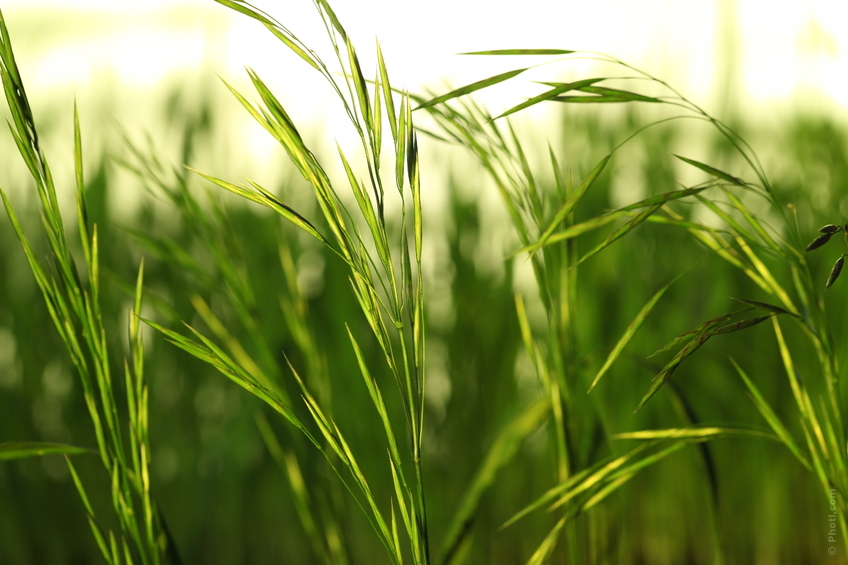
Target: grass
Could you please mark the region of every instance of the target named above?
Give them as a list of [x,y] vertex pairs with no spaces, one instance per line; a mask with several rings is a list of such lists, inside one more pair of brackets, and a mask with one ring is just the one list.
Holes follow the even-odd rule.
[[[825,271],[816,258],[845,232],[838,217],[821,221],[796,190],[770,182],[754,151],[735,131],[661,81],[611,57],[566,50],[504,50],[466,54],[477,57],[549,56],[548,73],[580,56],[598,59],[622,75],[541,84],[545,91],[494,116],[472,96],[531,70],[521,67],[442,94],[395,90],[377,45],[377,68],[366,76],[351,39],[326,0],[314,2],[331,44],[329,64],[280,22],[242,1],[218,0],[260,24],[327,81],[360,138],[359,155],[336,152],[345,176],[334,180],[323,157],[310,150],[295,121],[257,74],[248,70],[258,103],[224,82],[236,100],[281,146],[315,198],[313,211],[293,209],[288,198],[249,179],[240,185],[191,168],[170,167],[126,133],[120,164],[180,216],[177,230],[169,234],[146,209],[122,237],[97,237],[108,225],[106,180],[85,181],[79,120],[74,112],[76,223],[66,226],[2,15],[2,76],[15,142],[34,180],[43,227],[34,237],[3,192],[7,215],[46,306],[39,320],[51,319],[83,394],[75,413],[87,412],[89,424],[73,421],[72,441],[57,441],[10,418],[8,427],[22,436],[1,444],[0,484],[18,484],[17,466],[61,453],[92,533],[88,547],[47,527],[27,526],[17,541],[1,538],[9,559],[60,563],[95,550],[109,563],[211,562],[376,562],[737,563],[779,554],[794,563],[820,560],[829,545],[846,552],[846,461],[838,336],[845,328],[829,320],[844,255]],[[462,243],[485,237],[477,207],[454,191],[449,211],[457,236],[433,229],[421,206],[428,180],[418,156],[420,146],[466,150],[500,196],[514,239],[503,278],[486,276]],[[507,119],[537,104],[579,105],[574,123],[594,137],[598,156],[575,181],[564,163],[571,159],[550,145],[540,170],[535,149]],[[610,176],[635,146],[649,156],[650,194],[622,206],[609,207]],[[434,323],[432,291],[446,282],[428,274],[440,251],[448,255],[453,322]],[[717,161],[678,153],[672,134],[699,125],[712,129]],[[647,124],[634,111],[610,128],[597,125],[587,104],[648,105],[660,112]],[[322,257],[324,290],[313,299],[301,277],[309,257]],[[144,354],[142,323],[176,346]],[[530,270],[533,291],[518,291],[513,272]],[[167,464],[156,473],[157,456],[168,453],[179,463],[168,478]],[[37,517],[39,505],[16,498],[18,513]],[[53,538],[54,554],[19,540]],[[696,184],[678,184],[685,167],[702,179]],[[129,302],[128,340],[117,322]],[[766,523],[756,518],[769,503],[779,508]],[[448,382],[449,397],[439,405],[434,391]],[[226,388],[216,370],[248,393]],[[78,231],[78,248],[65,239],[67,231]],[[9,307],[16,328],[25,316]],[[820,525],[834,515],[833,534]]]

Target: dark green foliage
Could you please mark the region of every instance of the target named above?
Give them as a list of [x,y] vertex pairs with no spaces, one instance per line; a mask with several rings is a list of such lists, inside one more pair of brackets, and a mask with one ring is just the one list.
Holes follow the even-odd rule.
[[[686,131],[678,121],[621,141],[646,126],[633,109],[620,122],[603,122],[585,103],[663,102],[668,99],[594,85],[604,78],[565,83],[494,118],[469,95],[521,74],[523,67],[434,97],[394,95],[380,51],[375,85],[369,84],[343,26],[325,0],[317,1],[347,77],[329,74],[321,59],[274,19],[241,1],[218,1],[256,20],[333,85],[361,138],[363,155],[313,155],[288,112],[255,72],[249,74],[262,105],[230,90],[278,142],[303,181],[268,188],[189,173],[197,132],[214,132],[214,111],[187,112],[182,155],[158,155],[124,139],[120,160],[150,191],[125,230],[115,225],[107,202],[121,197],[105,155],[94,176],[74,178],[81,202],[79,226],[62,227],[28,106],[11,90],[16,136],[38,184],[46,232],[26,197],[14,200],[13,228],[30,235],[32,252],[21,254],[9,223],[1,227],[0,278],[0,563],[61,563],[127,560],[94,538],[82,516],[97,516],[99,532],[118,532],[116,548],[132,547],[132,525],[114,504],[130,498],[158,534],[130,551],[169,547],[162,559],[187,563],[538,563],[730,563],[755,561],[765,546],[788,563],[822,562],[827,548],[820,539],[829,488],[838,488],[839,514],[844,517],[843,398],[835,368],[847,327],[841,315],[828,322],[813,281],[824,266],[807,264],[800,237],[822,223],[840,196],[834,189],[822,209],[812,209],[803,184],[769,183],[744,143],[722,123],[706,162],[674,154]],[[72,339],[51,308],[67,291],[99,314],[63,318],[84,337],[103,334],[101,366],[129,361],[125,379],[115,379],[111,432],[129,430],[126,462],[115,462],[122,452],[99,441],[83,394],[79,359],[62,349]],[[837,186],[848,185],[844,131],[800,119],[788,125],[776,155],[803,175],[825,161]],[[438,137],[477,160],[470,176],[454,171],[438,222],[420,209],[430,183],[418,155],[442,150],[411,123],[426,111],[439,122]],[[558,116],[564,151],[548,148],[540,170],[529,147],[503,118],[535,103],[581,101]],[[621,203],[618,161],[630,151],[645,156],[630,172],[650,181],[647,191]],[[511,221],[492,228],[477,201],[483,175],[495,186]],[[801,208],[803,230],[775,229],[769,207],[779,200]],[[705,183],[676,187],[672,171],[679,160],[698,169]],[[477,55],[573,55],[572,50],[516,49],[473,53]],[[150,454],[149,490],[140,483],[134,453]],[[829,150],[805,155],[801,146],[825,131]],[[46,252],[54,258],[37,282],[27,274]],[[155,197],[176,212],[177,221],[165,222],[151,204]],[[334,157],[343,165],[341,180],[331,179],[322,165]],[[827,311],[845,311],[845,293],[830,292]],[[303,189],[315,196],[314,209],[292,207]],[[408,206],[392,218],[385,202],[400,195]],[[719,228],[699,221],[698,206],[722,220]],[[384,119],[394,154],[379,154]],[[64,232],[78,229],[82,243],[60,245]],[[844,228],[830,223],[822,228],[821,245]],[[92,445],[115,455],[103,461],[86,454]],[[730,295],[745,296],[743,309],[730,313]],[[150,323],[142,356],[138,319]],[[679,348],[665,365],[648,357]],[[829,289],[842,270],[841,256],[828,276]],[[398,189],[384,192],[381,165]],[[491,240],[505,232],[505,245],[491,252]],[[138,266],[144,256],[144,310]],[[122,336],[129,306],[131,339]]]

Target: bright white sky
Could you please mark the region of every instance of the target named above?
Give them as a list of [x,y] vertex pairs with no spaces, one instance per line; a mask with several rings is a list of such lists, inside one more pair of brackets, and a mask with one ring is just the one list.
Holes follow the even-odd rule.
[[[843,107],[848,106],[848,4],[843,0],[620,0],[573,2],[561,0],[526,0],[504,3],[500,10],[492,0],[428,0],[426,5],[408,0],[338,0],[332,4],[360,47],[360,55],[367,59],[374,35],[379,36],[396,81],[415,87],[447,75],[455,84],[484,76],[487,69],[506,70],[520,63],[502,60],[482,68],[480,58],[447,58],[450,54],[468,50],[510,47],[551,47],[603,51],[647,68],[653,73],[672,80],[686,92],[701,99],[712,90],[721,22],[733,21],[724,14],[735,12],[740,37],[743,86],[752,101],[783,100],[806,87],[820,90]],[[258,68],[277,59],[279,51],[260,26],[209,0],[6,0],[2,3],[13,30],[16,13],[65,9],[100,20],[76,33],[67,28],[51,49],[41,52],[36,71],[40,85],[84,80],[97,68],[109,67],[130,84],[151,84],[171,71],[198,66],[211,55],[213,66],[220,74],[239,73],[245,63]],[[310,0],[256,1],[309,43],[315,19]]]
[[[331,3],[357,46],[366,76],[374,74],[374,36],[379,37],[394,86],[419,91],[424,84],[445,92],[444,78],[456,86],[537,62],[519,58],[463,57],[452,55],[463,51],[523,47],[575,49],[608,53],[666,80],[691,99],[721,118],[720,94],[727,78],[724,62],[736,36],[741,47],[736,55],[740,108],[752,117],[771,118],[774,110],[819,107],[847,122],[848,110],[848,0],[595,0],[589,3],[564,0],[504,0],[500,9],[494,0],[428,0],[426,7],[418,0],[336,0]],[[254,67],[300,123],[309,116],[337,131],[330,92],[307,65],[291,54],[258,23],[208,0],[2,0],[3,9],[30,93],[57,93],[66,87],[77,93],[82,111],[98,77],[113,76],[134,96],[155,90],[165,82],[198,86],[198,76],[211,77],[210,88],[222,88],[214,79],[214,72],[253,98],[243,67]],[[310,0],[256,1],[329,61],[323,32]],[[553,75],[522,76],[499,87],[499,96],[484,100],[494,112],[504,109],[539,90],[528,90],[528,80],[558,80],[568,68],[584,78],[592,71],[576,62],[552,68]],[[273,156],[277,150],[260,128],[246,125],[239,135],[248,140],[247,152],[258,160]],[[140,102],[135,98],[130,109],[112,113],[125,126]],[[233,111],[244,115],[234,102]]]

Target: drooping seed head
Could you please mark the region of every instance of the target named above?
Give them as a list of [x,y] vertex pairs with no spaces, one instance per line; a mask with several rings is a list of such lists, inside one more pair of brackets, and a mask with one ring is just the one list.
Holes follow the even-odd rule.
[[832,232],[830,233],[825,233],[817,238],[808,245],[804,250],[808,252],[818,248],[824,245],[836,232]]
[[837,225],[832,224],[828,224],[819,229],[819,232],[827,234],[833,234],[837,233],[843,229],[843,228]]
[[833,266],[829,276],[826,283],[826,291],[833,284],[840,274],[843,267],[844,261],[844,254],[837,259],[837,260]]

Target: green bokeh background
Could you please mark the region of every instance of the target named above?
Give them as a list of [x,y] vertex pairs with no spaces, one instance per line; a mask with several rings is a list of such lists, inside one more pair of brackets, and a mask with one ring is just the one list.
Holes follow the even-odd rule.
[[[205,329],[190,300],[199,295],[249,350],[252,338],[229,303],[232,285],[216,265],[213,248],[225,250],[242,270],[237,274],[254,300],[249,313],[275,357],[263,359],[263,369],[280,381],[293,399],[300,395],[282,354],[301,372],[309,368],[278,306],[291,291],[278,255],[280,245],[291,251],[325,375],[305,375],[326,393],[331,412],[357,454],[379,502],[385,505],[393,493],[379,421],[358,373],[344,324],[357,336],[371,367],[383,367],[382,356],[350,291],[345,265],[276,217],[207,185],[180,165],[198,166],[239,149],[239,140],[227,135],[217,115],[237,106],[213,83],[219,101],[174,91],[156,111],[164,119],[148,130],[127,133],[141,153],[135,156],[113,126],[86,116],[87,192],[92,219],[98,224],[105,281],[102,301],[117,361],[126,341],[126,315],[138,262],[144,256],[148,313],[164,326],[179,329],[181,320]],[[425,195],[431,185],[441,201],[425,219],[429,294],[428,367],[433,385],[425,429],[425,481],[432,540],[438,545],[462,495],[500,427],[538,395],[539,387],[524,355],[515,310],[516,288],[538,315],[538,299],[527,282],[525,258],[502,260],[518,243],[486,192],[492,189],[472,162],[439,142],[422,140],[422,154],[452,162],[451,171],[421,171]],[[747,278],[691,240],[663,226],[647,224],[586,263],[579,270],[576,349],[585,375],[593,376],[634,315],[657,289],[691,266],[667,294],[596,390],[585,398],[613,433],[704,423],[737,423],[767,429],[727,358],[738,361],[799,438],[795,406],[772,332],[766,325],[713,339],[675,373],[669,384],[637,416],[629,416],[665,360],[646,357],[671,338],[709,318],[736,308],[730,297],[766,299]],[[339,512],[352,563],[387,563],[383,550],[361,514],[306,442],[273,412],[218,373],[146,331],[154,493],[185,563],[312,563],[313,558],[297,518],[286,478],[269,454],[257,430],[256,413],[265,414],[279,438],[315,474],[305,477]],[[590,529],[609,553],[583,556],[583,563],[714,564],[716,543],[729,563],[825,563],[828,505],[814,479],[778,443],[725,439],[690,447],[645,471],[592,512]],[[0,441],[54,441],[93,446],[94,438],[81,391],[6,217],[0,223]],[[722,110],[758,153],[782,202],[796,206],[802,234],[812,235],[824,223],[844,223],[848,212],[848,129],[822,112],[802,110],[767,120],[747,118],[730,100]],[[0,462],[0,563],[89,564],[100,559],[81,504],[61,456]],[[524,563],[557,518],[542,511],[500,532],[499,525],[556,483],[547,424],[530,436],[483,497],[467,563]],[[698,145],[701,159],[739,175],[749,174],[724,144],[685,123],[655,128],[636,138],[599,181],[576,214],[589,217],[609,208],[630,182],[653,194],[676,189],[674,153]],[[638,112],[577,107],[554,112],[544,135],[562,150],[558,158],[578,182],[614,145],[648,119]],[[180,214],[146,173],[147,186],[122,169],[119,161],[159,171],[167,187],[182,187],[202,203],[202,221]],[[109,516],[108,480],[95,457],[77,457],[77,466],[101,515]],[[799,371],[817,397],[820,384],[813,353],[792,325],[783,324]],[[27,183],[14,178],[13,200],[38,253],[47,248],[37,237],[38,216]],[[848,288],[840,281],[825,295],[837,344],[845,346]],[[35,122],[49,134],[70,122],[69,100],[43,105]],[[305,203],[304,185],[283,165],[273,190],[286,201]],[[837,251],[831,249],[810,259],[822,286]],[[635,444],[583,438],[599,454],[619,453]],[[376,374],[392,411],[400,408],[387,374]],[[175,262],[168,245],[187,251],[196,268]],[[56,151],[47,158],[70,166],[71,153]],[[719,540],[711,538],[710,508],[715,508]],[[2,166],[17,158],[4,140]],[[311,136],[330,145],[333,133],[318,131]],[[590,235],[577,241],[582,250],[598,242]],[[493,232],[506,243],[491,254]],[[312,219],[318,211],[305,204],[297,209]],[[129,190],[136,205],[121,206]],[[788,278],[779,265],[769,264],[776,274]],[[565,564],[565,549],[551,561]],[[530,317],[542,331],[543,317]],[[294,408],[308,420],[303,405]]]

